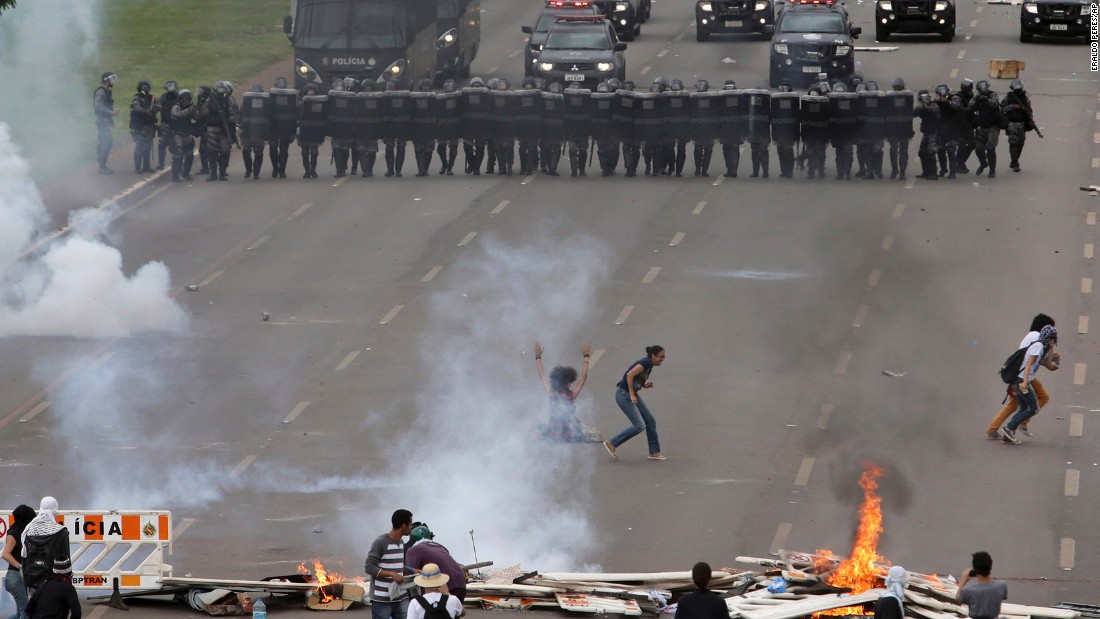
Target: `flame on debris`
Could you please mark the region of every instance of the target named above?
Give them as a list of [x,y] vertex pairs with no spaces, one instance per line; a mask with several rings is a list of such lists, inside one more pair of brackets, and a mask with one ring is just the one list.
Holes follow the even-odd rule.
[[[864,498],[859,510],[860,520],[852,552],[827,578],[828,584],[839,587],[851,588],[853,594],[862,593],[879,585],[883,578],[875,563],[890,565],[889,562],[877,554],[877,546],[880,534],[884,531],[882,524],[881,497],[877,495],[878,481],[885,471],[873,463],[865,461],[859,484],[863,490]],[[819,549],[816,553],[824,557],[815,562],[815,567],[822,571],[832,569],[833,561],[829,559],[832,555],[831,551]],[[823,612],[819,614],[837,616],[863,614],[862,607],[846,607]]]
[[317,592],[319,598],[322,603],[327,603],[335,598],[324,588],[330,585],[344,582],[344,577],[339,573],[326,569],[319,558],[313,558],[311,562],[313,567],[312,571],[303,564],[299,564],[297,569],[298,573],[303,575],[312,576],[318,585]]

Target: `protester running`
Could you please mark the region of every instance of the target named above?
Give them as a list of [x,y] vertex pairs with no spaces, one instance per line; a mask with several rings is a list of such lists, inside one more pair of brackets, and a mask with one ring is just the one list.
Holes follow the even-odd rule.
[[666,356],[665,349],[657,344],[646,348],[646,356],[631,365],[617,385],[615,397],[617,404],[630,421],[632,425],[603,444],[612,457],[618,460],[617,448],[644,430],[647,437],[649,452],[648,458],[652,460],[668,460],[661,452],[654,417],[638,393],[640,389],[648,389],[654,386],[648,379],[653,368],[662,364]]

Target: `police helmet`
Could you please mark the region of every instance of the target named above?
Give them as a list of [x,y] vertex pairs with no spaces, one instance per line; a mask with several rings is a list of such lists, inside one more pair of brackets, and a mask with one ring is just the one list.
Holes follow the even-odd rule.
[[649,92],[654,93],[660,93],[664,91],[663,87],[659,84],[655,82],[649,86]]
[[255,84],[250,88],[249,92],[254,93],[263,93],[264,91],[264,87],[260,84]]
[[178,95],[178,99],[179,103],[186,107],[186,106],[191,104],[192,100],[192,94],[190,90],[184,89],[179,91]]
[[991,93],[991,89],[990,84],[987,80],[981,80],[976,83],[976,89],[979,93],[983,94],[987,94]]
[[840,93],[841,92],[848,92],[848,86],[842,82],[838,82],[832,86],[831,91]]
[[707,92],[709,89],[709,85],[708,81],[704,79],[701,79],[696,82],[695,86],[696,88],[696,92]]
[[931,103],[932,99],[931,100],[931,95],[928,90],[923,89],[918,92],[918,100],[922,103],[927,104]]
[[398,91],[399,87],[398,83],[394,80],[388,80],[385,84],[384,90],[385,92]]
[[471,87],[485,87],[486,85],[483,79],[479,77],[474,77],[470,80],[469,85]]
[[785,78],[781,82],[778,88],[778,92],[793,92],[793,88],[790,80]]
[[535,80],[533,76],[528,76],[524,78],[521,84],[523,89],[535,89],[536,85]]
[[164,88],[165,92],[174,93],[178,91],[178,84],[175,80],[170,80],[165,83]]
[[610,78],[607,82],[608,86],[612,91],[616,91],[622,88],[623,84],[618,78]]
[[653,84],[656,84],[660,86],[663,91],[669,87],[669,83],[668,79],[662,76],[659,76],[653,80]]
[[495,90],[499,83],[500,79],[495,77],[490,79],[484,84],[491,90]]
[[413,528],[410,534],[410,541],[414,543],[423,540],[430,540],[434,539],[434,535],[427,525],[422,523],[417,523],[420,525]]
[[506,78],[499,78],[497,85],[497,90],[507,90],[510,88],[510,84]]
[[344,82],[343,78],[337,78],[333,80],[331,90],[340,91],[344,91]]
[[375,83],[369,80],[364,80],[359,83],[359,92],[375,92]]
[[622,89],[628,91],[634,91],[636,86],[632,80],[625,80],[622,85]]
[[849,78],[849,84],[853,89],[864,82],[864,78],[860,72],[854,72]]
[[541,90],[546,90],[547,83],[545,79],[541,77],[533,77],[534,88]]
[[420,92],[431,92],[433,84],[431,80],[425,78],[417,81],[417,90]]
[[894,91],[901,91],[906,89],[906,85],[904,79],[899,76],[894,78],[891,83],[891,86]]
[[359,80],[351,77],[345,77],[343,81],[344,90],[348,92],[357,92],[359,85]]
[[808,90],[808,94],[813,95],[820,96],[824,96],[826,91],[824,91],[821,83],[817,83],[810,86]]
[[675,92],[679,92],[683,90],[683,82],[678,79],[673,79],[670,84],[670,89]]
[[223,83],[225,86],[228,95],[232,95],[234,90],[234,86],[233,85],[230,81],[224,79]]
[[723,90],[735,90],[737,87],[735,81],[731,79],[729,79],[724,82],[723,86]]
[[1010,84],[1010,90],[1015,93],[1024,93],[1024,86],[1022,80],[1018,79],[1014,79]]
[[302,96],[311,95],[317,95],[319,91],[319,87],[315,84],[310,83],[304,86],[302,90]]
[[815,79],[819,82],[828,82],[828,74],[826,73],[818,73]]
[[934,91],[936,95],[942,97],[946,97],[950,94],[950,90],[948,85],[944,84],[941,84],[936,86]]
[[549,84],[547,88],[548,92],[552,93],[561,94],[563,90],[562,83],[558,81],[554,81]]
[[101,83],[107,83],[111,86],[115,85],[118,79],[116,75],[112,72],[107,71],[103,73],[101,77]]
[[280,76],[275,79],[273,87],[279,89],[284,89],[288,88],[288,83],[287,78]]
[[566,90],[580,90],[582,85],[578,82],[571,82],[566,86]]
[[855,86],[855,92],[859,93],[860,92],[865,92],[869,89],[865,83],[860,83]]
[[606,93],[613,92],[609,86],[606,81],[598,84],[597,87],[596,92],[602,93]]
[[879,86],[875,80],[869,80],[866,84],[868,91],[879,91]]
[[146,94],[150,93],[151,87],[151,83],[147,80],[140,80],[137,84],[137,91]]
[[444,82],[443,87],[444,92],[450,93],[457,91],[457,84],[454,79],[449,79]]
[[200,100],[207,98],[211,94],[212,90],[210,86],[204,85],[200,85],[197,89],[197,98]]
[[963,92],[968,93],[972,91],[974,87],[974,83],[972,79],[967,78],[962,80],[960,84],[960,90]]
[[227,81],[217,81],[214,86],[214,93],[221,95],[229,95],[229,87]]

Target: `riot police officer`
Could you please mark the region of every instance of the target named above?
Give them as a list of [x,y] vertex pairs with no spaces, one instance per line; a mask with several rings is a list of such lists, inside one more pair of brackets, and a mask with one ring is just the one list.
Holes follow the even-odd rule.
[[989,82],[981,79],[976,85],[977,93],[969,106],[975,115],[975,153],[979,162],[979,166],[975,174],[980,176],[988,167],[988,178],[996,178],[996,149],[1002,127],[1007,127],[1007,119],[999,104],[996,93],[991,90]]
[[793,92],[792,85],[788,79],[783,79],[776,94],[771,96],[771,136],[776,145],[776,149],[780,167],[780,176],[784,178],[792,178],[795,160],[795,145],[799,138],[799,96]]
[[888,93],[887,132],[887,139],[892,170],[890,178],[895,179],[905,180],[907,167],[910,142],[914,134],[912,127],[912,117],[913,97],[911,91],[907,90],[904,80],[900,77],[895,77],[891,84],[891,93]]
[[[633,112],[634,108],[632,104],[630,117],[624,112],[621,118],[623,135],[622,144],[622,154],[625,172],[625,176],[634,178],[641,158],[641,143],[635,136]],[[622,91],[632,93],[635,89],[635,83],[629,79],[622,82]],[[632,97],[632,95],[624,95],[620,94],[619,97]],[[627,127],[628,121],[631,126]],[[620,106],[624,104],[621,100]]]
[[[386,177],[400,176],[403,165],[408,137],[406,133],[411,127],[411,116],[408,112],[408,106],[405,107],[403,112],[392,112],[398,115],[391,118],[389,114],[397,108],[391,106],[387,108],[385,128],[391,130],[390,137],[384,138],[385,151],[384,155],[387,167]],[[409,93],[400,90],[397,81],[391,80],[386,82],[385,89],[387,96],[395,99],[408,98]],[[398,127],[394,127],[393,118],[399,118]]]
[[[487,131],[485,137],[482,141],[483,151],[485,155],[486,165],[486,174],[494,174],[497,166],[497,146],[495,138],[492,135],[492,128],[493,122],[492,113],[492,109],[488,107],[487,112],[486,127]],[[490,78],[484,85],[490,91],[495,91],[499,89],[501,79],[500,78]]]
[[828,95],[829,103],[829,139],[834,148],[836,175],[837,180],[850,180],[854,157],[852,138],[859,126],[858,110],[856,104],[858,97],[855,93],[849,92],[845,83],[839,82],[834,85]]
[[[208,174],[211,166],[210,160],[211,154],[207,136],[206,127],[207,121],[202,112],[214,90],[208,85],[200,85],[196,90],[195,95],[196,119],[194,123],[194,130],[198,139],[198,153],[200,165],[199,174]],[[216,170],[216,160],[213,166]]]
[[616,99],[615,93],[622,84],[619,80],[613,78],[606,82],[600,83],[597,87],[597,91],[592,96],[593,117],[592,122],[592,134],[597,157],[601,168],[601,175],[606,177],[614,175],[618,164],[620,143],[613,130],[612,123],[612,117]]
[[687,102],[689,98],[685,92],[681,79],[674,79],[670,81],[669,90],[673,94],[669,101],[669,108],[666,115],[666,120],[672,121],[668,133],[669,140],[666,153],[668,168],[667,174],[674,173],[676,177],[682,177],[682,173],[686,160],[686,145],[690,138],[690,119]]
[[827,86],[819,82],[812,87],[807,94],[801,97],[800,114],[800,135],[803,146],[803,151],[799,158],[800,162],[806,160],[807,178],[812,180],[816,178],[824,181],[825,175],[826,150],[829,134],[829,117],[830,113],[829,100],[825,95]]
[[[493,149],[496,159],[497,175],[512,175],[515,158],[515,146],[513,109],[508,106],[504,115],[493,119],[497,124],[497,133],[493,143]],[[497,78],[496,90],[502,92],[510,91],[510,83],[504,78]]]
[[269,156],[272,167],[271,178],[286,178],[285,169],[289,154],[289,147],[293,142],[298,129],[298,93],[289,87],[286,77],[277,77],[274,81],[274,87],[269,91],[272,101],[271,116],[271,127],[269,139]]
[[[645,164],[645,175],[655,177],[667,171],[668,162],[666,154],[665,136],[663,130],[659,127],[661,120],[657,119],[657,126],[653,128],[652,134],[646,137],[643,149],[643,156]],[[662,76],[658,76],[651,84],[649,90],[651,94],[661,95],[668,89],[669,81]]]
[[200,117],[204,118],[206,123],[206,134],[209,150],[210,175],[205,179],[209,182],[217,180],[228,181],[227,170],[233,145],[236,143],[236,134],[240,116],[240,110],[236,100],[232,95],[232,84],[223,80],[216,83],[212,94],[207,98],[206,103],[199,111]]
[[589,90],[581,88],[580,84],[576,82],[571,82],[564,92],[565,108],[564,129],[567,146],[571,177],[586,176],[586,171],[591,125],[591,94]]
[[[866,179],[883,178],[884,151],[883,146],[887,129],[888,114],[887,101],[875,80],[869,80],[863,84],[864,88],[862,111],[864,124],[861,133],[863,139],[857,148],[863,148],[863,157],[866,167]],[[911,115],[905,119],[911,124]]]
[[441,166],[439,174],[453,175],[453,169],[458,147],[460,131],[460,126],[462,122],[461,113],[460,97],[455,80],[449,79],[444,82],[443,93],[439,98],[439,135],[437,141],[437,153],[441,161]]
[[245,169],[244,177],[258,180],[264,159],[264,152],[270,129],[270,96],[264,92],[262,85],[256,84],[243,97],[244,106],[241,119],[241,140],[242,156]]
[[1031,103],[1021,80],[1016,79],[1011,82],[1009,91],[1002,102],[1002,108],[1007,119],[1008,123],[1006,132],[1009,144],[1010,158],[1010,169],[1014,172],[1020,172],[1019,159],[1022,153],[1028,131],[1035,130],[1041,139],[1043,137],[1034,121]]
[[692,99],[691,127],[692,131],[694,176],[709,177],[709,167],[713,154],[713,149],[717,127],[719,123],[717,103],[709,89],[709,82],[703,78],[695,83],[696,92]]
[[974,96],[974,81],[968,78],[961,81],[958,93],[960,108],[957,125],[958,141],[957,173],[962,174],[970,173],[966,163],[975,148],[974,137],[974,130],[975,126],[974,115],[970,108],[970,104]]
[[304,171],[303,178],[309,179],[318,177],[316,171],[319,147],[325,139],[328,96],[319,94],[318,87],[314,84],[307,84],[302,90],[298,113],[300,120],[298,127],[298,143],[300,147]]
[[[726,171],[723,177],[736,178],[739,165],[740,153],[740,145],[742,141],[740,110],[741,104],[740,96],[735,99],[731,99],[723,111],[723,131],[720,139]],[[724,81],[723,91],[736,91],[737,87],[733,79]]]
[[[188,90],[182,90],[178,94],[172,107],[168,112],[167,117],[171,124],[170,130],[175,144],[169,149],[172,156],[171,166],[172,182],[193,181],[190,172],[193,164],[195,147],[194,132],[197,112],[192,100],[192,93]],[[163,109],[162,118],[166,118]]]
[[918,154],[922,167],[922,174],[917,177],[926,180],[938,180],[936,165],[938,146],[937,142],[940,128],[940,108],[934,102],[930,93],[926,90],[920,90],[913,111],[914,116],[921,119],[920,131],[922,135],[918,150]]
[[98,137],[96,154],[100,175],[106,175],[114,173],[106,165],[109,154],[113,144],[111,129],[114,125],[114,117],[118,113],[114,108],[114,102],[112,92],[113,87],[117,82],[117,76],[111,72],[104,72],[101,77],[101,83],[95,90],[93,96],[93,106]]
[[159,114],[159,123],[157,127],[158,138],[158,161],[157,170],[164,169],[165,165],[166,154],[171,153],[175,146],[175,141],[171,131],[171,111],[178,98],[178,82],[169,79],[164,85],[164,93],[158,97],[156,106]]
[[956,178],[956,167],[958,142],[957,137],[957,129],[959,121],[957,115],[958,107],[957,98],[954,105],[952,104],[950,89],[946,84],[940,84],[935,89],[934,102],[939,109],[939,118],[937,137],[937,156],[939,164],[939,176],[951,179]]
[[345,79],[336,79],[328,95],[326,114],[327,127],[326,132],[330,138],[331,154],[331,159],[335,166],[336,172],[333,178],[343,178],[347,176],[348,165],[352,155],[354,115],[354,95],[352,91],[357,85],[357,80],[349,77]]
[[541,112],[541,92],[534,77],[526,77],[521,84],[521,90],[516,93],[517,116],[515,126],[515,131],[518,137],[520,168],[520,174],[526,176],[539,170],[539,139],[541,132],[542,117]]
[[750,178],[769,178],[769,173],[770,156],[769,149],[771,133],[770,118],[771,105],[769,92],[762,89],[750,89],[745,91],[743,124],[745,138],[749,142],[752,168]]
[[[431,100],[423,101],[416,99],[414,103],[413,125],[414,133],[413,139],[414,155],[418,170],[416,176],[421,177],[428,175],[435,145],[434,140],[435,120],[433,107]],[[432,93],[432,82],[428,79],[420,79],[416,85],[417,93]],[[429,114],[428,118],[421,117],[424,110]],[[425,107],[420,106],[425,103],[429,104]]]
[[151,92],[151,83],[147,80],[140,80],[137,85],[137,91],[131,99],[129,127],[134,144],[133,156],[136,175],[154,171],[151,165],[152,145],[156,124],[156,102]]

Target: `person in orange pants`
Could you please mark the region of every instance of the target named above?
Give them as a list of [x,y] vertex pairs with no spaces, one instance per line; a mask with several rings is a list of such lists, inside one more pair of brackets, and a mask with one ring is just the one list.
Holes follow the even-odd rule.
[[[1005,422],[1018,408],[1017,398],[1014,389],[1010,388],[1007,400],[1002,408],[991,421],[986,432],[986,437],[994,440],[1001,439],[998,430]],[[1028,333],[1022,341],[1020,347],[1025,348],[1038,339],[1039,332],[1045,326],[1055,326],[1055,322],[1050,316],[1043,314],[1038,314],[1033,319]],[[1050,397],[1041,382],[1037,379],[1032,381],[1031,386],[1036,396],[1040,411],[1049,401]],[[1042,360],[1042,365],[1053,371],[1057,370],[1061,355],[1055,353]],[[1025,422],[1019,428],[1026,436],[1033,436]]]

